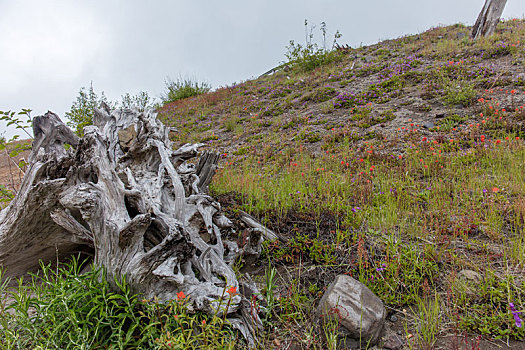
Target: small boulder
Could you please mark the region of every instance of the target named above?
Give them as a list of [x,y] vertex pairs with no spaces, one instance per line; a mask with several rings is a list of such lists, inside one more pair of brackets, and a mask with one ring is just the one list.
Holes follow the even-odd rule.
[[338,275],[330,285],[321,300],[316,314],[324,319],[328,317],[338,317],[344,333],[349,337],[357,341],[360,346],[370,346],[376,344],[381,336],[387,314],[382,301],[369,289],[363,284],[349,276],[345,275]]
[[460,271],[457,275],[455,279],[455,286],[459,291],[463,291],[469,294],[475,294],[477,291],[483,279],[482,275],[477,272],[472,270],[465,269]]
[[383,349],[390,350],[399,350],[403,349],[405,342],[403,337],[399,335],[395,334],[392,334],[391,336],[387,338],[383,345]]
[[435,127],[434,123],[430,122],[424,122],[422,126],[427,129],[431,129]]
[[472,270],[464,269],[459,272],[457,278],[463,279],[469,282],[477,284],[481,283],[483,279],[481,275],[477,272]]

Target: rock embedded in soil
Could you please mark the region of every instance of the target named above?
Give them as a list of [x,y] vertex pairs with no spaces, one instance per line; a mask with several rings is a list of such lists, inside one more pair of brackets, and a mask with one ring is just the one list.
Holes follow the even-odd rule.
[[347,275],[338,275],[330,285],[321,300],[317,312],[318,316],[324,320],[336,317],[338,318],[341,326],[340,330],[347,337],[347,345],[364,347],[376,344],[381,337],[386,317],[386,311],[382,302],[373,292],[360,282]]
[[434,123],[430,122],[425,122],[424,124],[423,122],[423,127],[427,129],[431,129],[435,127]]
[[465,269],[460,271],[457,275],[455,279],[455,286],[460,290],[464,291],[468,294],[472,294],[476,293],[479,286],[483,279],[482,275],[477,272],[472,270]]
[[386,340],[383,345],[383,349],[392,350],[402,350],[405,342],[402,336],[395,334],[394,334],[389,337]]

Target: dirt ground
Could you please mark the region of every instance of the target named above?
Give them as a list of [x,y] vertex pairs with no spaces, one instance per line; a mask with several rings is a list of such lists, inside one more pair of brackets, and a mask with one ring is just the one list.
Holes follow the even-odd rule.
[[[3,149],[0,153],[0,185],[4,185],[7,189],[13,191],[13,190],[17,191],[21,184],[23,176],[23,172],[18,169],[17,165],[19,161],[23,159],[27,160],[30,154],[30,150],[26,150],[14,157],[9,157],[9,152],[13,149],[12,144],[10,144],[7,151]],[[30,140],[24,140],[22,141],[18,141],[17,144],[30,143]]]

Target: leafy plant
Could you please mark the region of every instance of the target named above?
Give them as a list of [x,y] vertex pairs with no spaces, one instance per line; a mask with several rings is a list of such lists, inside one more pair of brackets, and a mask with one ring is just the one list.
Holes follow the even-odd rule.
[[179,77],[176,81],[170,80],[169,76],[165,82],[165,93],[161,97],[162,103],[165,105],[175,101],[199,95],[209,92],[211,90],[211,86],[205,82],[200,83],[189,78],[185,78]]
[[443,99],[446,104],[451,106],[458,105],[468,106],[472,104],[475,100],[477,93],[474,87],[474,84],[468,81],[464,80],[459,80],[455,81],[448,81],[444,87],[444,92]]
[[109,101],[103,91],[100,97],[95,93],[92,82],[87,92],[85,87],[81,87],[78,95],[76,99],[73,103],[69,112],[66,112],[66,116],[69,120],[66,124],[73,129],[78,136],[82,137],[84,133],[83,131],[84,127],[93,124],[94,109],[98,107],[103,103],[105,103],[111,107],[115,104]]
[[[42,265],[40,273],[32,276],[29,284],[25,283],[20,278],[17,289],[7,291],[8,279],[0,278],[0,292],[7,293],[14,301],[7,306],[5,296],[0,302],[0,345],[5,348],[86,349],[103,348],[194,349],[201,348],[232,349],[236,344],[236,336],[227,320],[223,317],[212,317],[187,311],[187,297],[181,292],[177,294],[178,298],[166,304],[140,299],[139,295],[133,294],[125,279],[115,281],[118,291],[113,291],[105,277],[104,271],[101,267],[92,266],[89,272],[81,273],[85,266],[75,257],[71,262],[55,270],[49,265]],[[1,278],[4,270],[0,270]]]
[[120,108],[127,108],[131,109],[133,108],[137,109],[142,112],[148,109],[152,109],[156,107],[156,99],[151,97],[146,91],[141,91],[136,95],[131,95],[129,92],[122,96],[121,102],[120,104]]
[[[11,189],[8,189],[5,185],[0,184],[0,207],[11,201],[14,197],[17,191],[17,185],[14,183],[20,183],[24,174],[27,163],[23,158],[20,159],[19,155],[25,151],[31,149],[31,141],[18,141],[21,135],[16,135],[7,141],[5,137],[0,137],[0,150],[7,156],[9,171],[9,177]],[[6,121],[6,126],[15,125],[16,129],[23,131],[32,141],[33,138],[30,130],[32,127],[31,109],[23,109],[19,112],[9,111],[0,111],[0,120]],[[15,176],[19,176],[17,180],[15,180]]]
[[288,60],[288,64],[302,71],[309,71],[326,64],[333,62],[338,58],[337,53],[334,49],[337,43],[337,39],[341,38],[342,35],[337,30],[334,36],[332,48],[328,49],[326,45],[326,22],[321,22],[321,30],[323,37],[323,46],[321,47],[313,41],[314,36],[313,32],[315,26],[308,27],[308,21],[305,19],[305,37],[306,41],[304,46],[295,42],[294,40],[291,40],[286,48],[287,50],[285,56]]

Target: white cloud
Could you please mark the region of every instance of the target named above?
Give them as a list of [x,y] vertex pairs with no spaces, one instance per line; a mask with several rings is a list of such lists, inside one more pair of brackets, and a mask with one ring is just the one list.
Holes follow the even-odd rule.
[[13,1],[3,4],[0,9],[0,23],[2,23],[2,31],[0,35],[0,75],[5,83],[0,85],[0,94],[5,93],[11,94],[38,81],[47,81],[52,85],[66,81],[70,81],[80,76],[87,67],[95,63],[109,43],[108,31],[98,20],[92,9],[78,5],[80,2],[71,2],[27,0],[27,1]]

